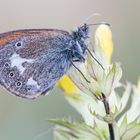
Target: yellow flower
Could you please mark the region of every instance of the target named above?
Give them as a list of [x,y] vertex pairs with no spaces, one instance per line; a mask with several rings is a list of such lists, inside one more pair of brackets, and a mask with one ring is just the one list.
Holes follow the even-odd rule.
[[[99,43],[101,48],[102,48],[104,53],[107,58],[108,65],[110,63],[113,50],[113,47],[112,36],[110,28],[106,25],[103,24],[99,26],[96,31],[95,36],[96,40],[95,41],[95,45],[97,45],[97,40],[98,42]],[[60,88],[64,90],[65,94],[66,95],[70,96],[74,96],[78,91],[78,89],[74,83],[72,81],[67,75],[64,75],[58,82],[57,84]]]
[[[113,49],[112,34],[110,29],[108,25],[102,24],[96,29],[95,36],[95,45],[99,46],[101,47],[107,59],[108,64],[110,64],[112,54],[113,50]],[[98,44],[99,42],[99,45]]]
[[78,89],[74,83],[72,81],[67,75],[65,75],[58,81],[57,85],[62,89],[65,91],[65,95],[67,95],[71,96],[75,95],[76,92],[77,94]]

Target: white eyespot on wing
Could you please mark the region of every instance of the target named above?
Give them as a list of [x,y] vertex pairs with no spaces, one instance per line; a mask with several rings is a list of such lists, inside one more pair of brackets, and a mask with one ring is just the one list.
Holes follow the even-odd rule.
[[40,87],[36,81],[32,79],[34,78],[32,77],[30,77],[27,82],[27,85],[35,85],[36,87]]
[[23,73],[25,69],[22,65],[24,62],[32,63],[34,60],[33,59],[29,59],[21,58],[19,54],[14,53],[10,58],[11,63],[11,67],[12,67],[16,66],[20,73],[21,75]]
[[34,81],[32,77],[30,77],[27,82],[26,84],[28,88],[29,92],[34,94],[39,91],[40,91],[40,87],[41,88],[35,80]]

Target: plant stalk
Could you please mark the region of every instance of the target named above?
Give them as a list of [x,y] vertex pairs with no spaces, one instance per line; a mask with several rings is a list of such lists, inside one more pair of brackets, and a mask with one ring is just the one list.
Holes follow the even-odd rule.
[[[110,113],[110,109],[109,104],[107,100],[105,95],[102,93],[102,98],[104,99],[102,99],[105,109],[107,115],[111,114]],[[114,131],[113,124],[112,123],[108,123],[109,132],[110,136],[110,140],[115,140]]]

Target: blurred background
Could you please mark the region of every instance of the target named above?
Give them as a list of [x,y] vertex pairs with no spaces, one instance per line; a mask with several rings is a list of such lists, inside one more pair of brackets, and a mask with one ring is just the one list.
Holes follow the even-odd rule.
[[[62,29],[70,31],[84,21],[87,17],[93,13],[99,13],[102,15],[99,17],[95,17],[90,20],[91,23],[95,23],[103,21],[110,23],[112,26],[113,37],[114,43],[114,48],[113,61],[118,61],[122,63],[123,71],[123,79],[131,81],[136,84],[140,73],[139,68],[140,70],[140,55],[139,57],[140,49],[140,44],[139,40],[140,36],[140,18],[139,9],[140,1],[136,0],[131,1],[125,0],[119,0],[115,1],[109,0],[55,0],[0,0],[0,32],[5,32],[11,30],[31,28],[55,28]],[[0,85],[0,140],[52,140],[53,138],[52,134],[53,130],[53,126],[47,122],[48,119],[53,118],[62,118],[71,116],[76,119],[80,119],[80,117],[76,111],[70,106],[64,98],[60,90],[56,89],[51,95],[41,97],[35,100],[24,100],[14,96],[12,96],[4,89]],[[96,27],[96,25],[93,29],[93,34]]]

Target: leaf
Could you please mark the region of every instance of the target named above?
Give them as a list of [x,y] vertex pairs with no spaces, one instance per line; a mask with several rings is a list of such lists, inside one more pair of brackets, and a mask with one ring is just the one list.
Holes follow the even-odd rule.
[[120,126],[120,133],[121,137],[126,131],[127,129],[127,119],[126,114]]
[[[82,92],[87,94],[93,97],[93,93],[89,90],[88,82],[84,79],[81,73],[79,73],[79,71],[77,69],[73,68],[72,67],[68,73],[69,76],[74,83]],[[85,67],[86,64],[80,64],[76,66],[79,68],[79,69],[83,74],[86,78],[86,79],[90,80],[90,76],[89,78],[87,71]]]
[[93,105],[98,107],[96,101],[92,98],[89,96],[83,93],[80,92],[78,93],[77,94],[78,101],[77,99],[70,96],[65,96],[66,100],[70,103],[70,105],[76,109],[80,114],[80,116],[81,114],[83,118],[86,123],[91,126],[94,124],[94,119],[90,112],[89,111],[88,107],[89,105],[92,106],[93,106]]
[[129,99],[130,95],[131,97],[131,93],[132,85],[129,83],[127,83],[125,87],[125,92],[124,90],[121,100],[120,98],[121,110],[119,111],[123,111],[126,107],[128,103]]
[[120,140],[120,131],[118,130],[120,130],[117,124],[115,122],[114,124],[114,128],[115,140]]
[[48,120],[51,122],[58,125],[55,130],[55,140],[78,140],[76,139],[81,140],[102,140],[102,138],[98,132],[93,128],[95,127],[90,127],[84,123],[73,123],[69,121],[65,120]]
[[128,125],[125,133],[121,136],[121,140],[140,140],[138,139],[140,136],[140,123],[138,123],[135,121],[129,124]]
[[[79,65],[78,66],[79,69],[83,74],[83,75],[78,71],[77,70],[73,68],[69,71],[69,75],[72,80],[75,84],[82,92],[87,94],[92,97],[95,98],[95,94],[97,97],[101,92],[101,80],[97,79],[100,81],[96,81],[98,80],[94,77],[94,73],[89,73],[92,71],[88,71],[88,65],[93,65],[91,64],[87,62],[87,63]],[[85,80],[84,77],[85,77],[86,77],[87,80],[91,82],[90,83]],[[98,74],[98,76],[99,78],[99,75],[103,75],[102,74]],[[92,60],[93,62],[94,64],[94,60]],[[95,70],[98,71],[99,73],[99,70]],[[83,78],[83,76],[84,75],[84,76]]]
[[127,112],[128,118],[128,122],[132,122],[134,120],[138,117],[140,116],[140,95],[135,86],[133,84],[133,92],[131,94],[131,105],[128,111]]
[[[105,73],[103,67],[102,69],[101,65],[98,64],[94,59],[95,58],[93,58],[89,55],[87,55],[87,69],[89,74],[93,79],[99,83],[101,83],[105,77]],[[95,55],[93,54],[92,54],[93,56]]]
[[119,65],[120,64],[114,63],[116,64],[113,64],[112,68],[109,72],[106,78],[105,86],[105,90],[104,94],[107,96],[109,96],[114,89],[114,88],[118,86],[119,80],[121,79],[122,75],[122,71]]
[[[132,85],[130,83],[126,83],[128,84],[124,85],[124,90],[121,97],[119,97],[117,108],[118,106],[119,110],[119,111],[116,117],[116,119],[118,122],[118,124],[120,124],[123,116],[127,114],[125,113],[129,113],[128,112],[129,107],[128,109],[129,105],[128,107],[129,101],[132,95],[131,90],[132,92]],[[127,122],[128,120],[130,118],[127,118]],[[131,105],[132,107],[132,104]]]

